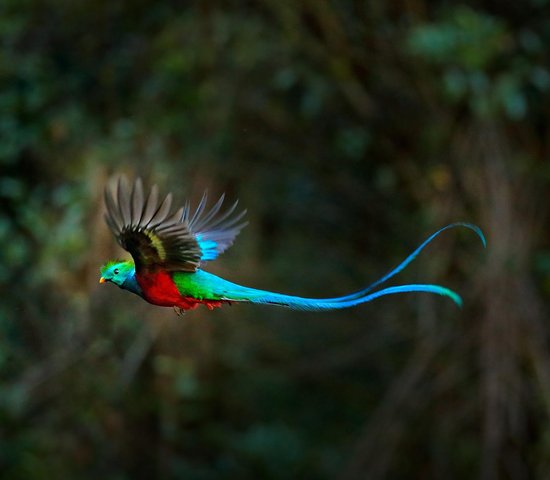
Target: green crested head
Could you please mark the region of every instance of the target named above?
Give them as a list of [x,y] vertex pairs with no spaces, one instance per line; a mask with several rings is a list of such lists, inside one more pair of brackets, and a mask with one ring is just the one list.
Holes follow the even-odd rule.
[[123,285],[129,278],[134,276],[135,268],[134,263],[130,260],[110,260],[101,267],[100,270],[101,275],[99,283],[110,282],[114,283],[118,286],[124,288]]

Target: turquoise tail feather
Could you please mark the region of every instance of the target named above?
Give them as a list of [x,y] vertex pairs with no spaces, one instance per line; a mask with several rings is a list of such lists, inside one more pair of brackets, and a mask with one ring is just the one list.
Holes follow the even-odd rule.
[[443,227],[431,235],[397,266],[382,277],[361,290],[345,296],[330,298],[326,300],[338,301],[347,300],[361,297],[399,273],[403,270],[421,253],[424,248],[443,232],[449,229],[457,227],[464,227],[468,228],[476,233],[482,242],[484,248],[486,248],[486,239],[480,228],[473,224],[462,222],[456,222]]
[[332,300],[326,299],[318,299],[299,297],[256,290],[243,287],[241,292],[232,298],[224,298],[229,301],[246,302],[256,304],[273,305],[285,307],[297,310],[316,311],[342,309],[356,306],[386,295],[410,292],[425,292],[442,295],[447,297],[454,301],[459,307],[462,306],[462,299],[457,293],[443,286],[427,284],[408,284],[388,287],[381,290],[358,298],[342,301],[336,299]]
[[238,302],[247,302],[257,304],[265,304],[281,306],[299,310],[311,310],[315,311],[347,308],[366,303],[383,296],[393,294],[411,292],[424,292],[441,295],[449,298],[460,307],[462,303],[461,297],[455,292],[443,286],[428,284],[412,284],[393,286],[371,293],[374,289],[396,275],[409,265],[430,242],[443,232],[451,228],[462,226],[473,230],[481,240],[485,248],[487,242],[482,232],[476,225],[461,222],[447,225],[436,232],[429,237],[396,267],[376,281],[359,291],[345,296],[319,299],[307,298],[281,294],[241,286],[223,280],[217,284],[223,292],[220,296],[223,300]]

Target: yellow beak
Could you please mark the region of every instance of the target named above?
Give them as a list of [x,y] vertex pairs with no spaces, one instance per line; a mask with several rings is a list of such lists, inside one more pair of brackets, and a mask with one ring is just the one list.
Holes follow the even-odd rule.
[[104,277],[100,277],[99,282],[101,284],[106,282],[104,281],[106,281]]

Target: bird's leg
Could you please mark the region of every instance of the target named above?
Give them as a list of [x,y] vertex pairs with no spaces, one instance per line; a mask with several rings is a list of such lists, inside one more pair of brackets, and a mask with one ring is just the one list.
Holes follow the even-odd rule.
[[175,306],[173,307],[175,312],[178,316],[183,316],[185,314],[185,310],[182,308],[178,306]]

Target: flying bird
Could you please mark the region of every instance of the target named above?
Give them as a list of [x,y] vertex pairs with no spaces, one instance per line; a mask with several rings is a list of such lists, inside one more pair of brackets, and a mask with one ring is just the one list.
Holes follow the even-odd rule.
[[246,303],[281,306],[299,310],[317,311],[339,309],[356,306],[386,295],[409,292],[426,292],[446,296],[460,306],[463,302],[457,293],[443,286],[430,284],[406,284],[377,289],[382,284],[397,274],[410,264],[425,247],[443,231],[457,227],[465,227],[475,232],[485,247],[486,241],[480,228],[470,223],[453,223],[442,228],[429,237],[396,267],[370,285],[354,293],[334,298],[307,298],[251,288],[239,285],[207,272],[201,268],[206,262],[214,260],[233,244],[236,237],[247,222],[242,221],[246,211],[237,212],[238,201],[223,211],[224,194],[211,208],[206,209],[208,195],[204,194],[196,209],[192,210],[189,201],[177,210],[172,209],[172,194],[168,195],[161,200],[157,186],[153,186],[146,198],[141,178],[136,179],[131,187],[125,177],[121,177],[116,184],[105,188],[106,222],[120,246],[131,254],[133,260],[110,260],[101,267],[100,283],[110,282],[141,297],[151,304],[173,308],[181,314],[202,304],[211,310],[225,304]]

